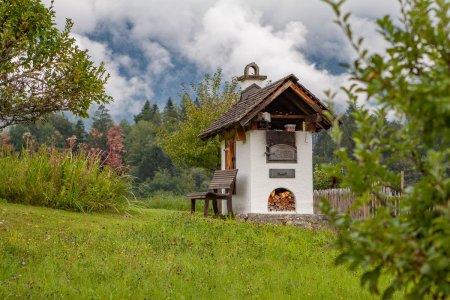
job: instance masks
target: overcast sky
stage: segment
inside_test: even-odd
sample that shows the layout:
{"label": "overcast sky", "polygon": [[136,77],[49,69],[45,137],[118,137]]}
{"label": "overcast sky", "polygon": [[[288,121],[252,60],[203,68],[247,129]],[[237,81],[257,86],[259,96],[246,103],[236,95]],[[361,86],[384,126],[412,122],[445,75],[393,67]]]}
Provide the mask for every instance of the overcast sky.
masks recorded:
{"label": "overcast sky", "polygon": [[[63,26],[66,18],[72,19],[75,23],[72,31],[80,46],[88,49],[93,60],[97,62],[104,61],[111,76],[106,91],[116,100],[108,106],[115,120],[131,119],[132,115],[138,113],[146,99],[163,107],[169,96],[178,101],[177,94],[180,90],[180,84],[198,81],[206,73],[211,73],[222,67],[226,79],[241,75],[246,64],[254,61],[259,65],[261,73],[268,76],[272,82],[290,73],[295,74],[303,84],[320,98],[325,89],[336,89],[346,81],[346,75],[339,63],[351,60],[353,54],[339,29],[333,22],[334,17],[331,8],[319,0],[221,0],[217,1],[199,0],[54,0],[58,26]],[[384,43],[375,33],[375,19],[384,15],[398,13],[398,4],[396,0],[349,0],[344,8],[353,12],[352,21],[356,33],[366,37],[366,46],[375,51],[382,51]],[[344,99],[340,96],[337,100],[337,107],[344,107]],[[46,5],[50,6],[50,0],[43,0]]]}

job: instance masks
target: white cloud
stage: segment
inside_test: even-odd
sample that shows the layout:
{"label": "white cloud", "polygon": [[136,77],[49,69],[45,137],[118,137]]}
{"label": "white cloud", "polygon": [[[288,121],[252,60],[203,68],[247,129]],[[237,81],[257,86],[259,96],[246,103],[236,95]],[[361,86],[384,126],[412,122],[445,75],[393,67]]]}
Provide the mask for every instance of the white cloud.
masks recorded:
{"label": "white cloud", "polygon": [[[222,67],[226,76],[240,75],[247,63],[254,61],[259,64],[261,72],[266,74],[273,80],[290,73],[297,75],[302,83],[320,97],[324,89],[337,89],[345,80],[345,75],[336,76],[325,70],[320,69],[307,58],[312,56],[331,60],[348,61],[354,54],[339,29],[333,22],[334,16],[330,7],[319,0],[305,0],[264,1],[256,0],[196,0],[178,1],[156,0],[56,0],[55,5],[58,25],[62,26],[65,18],[71,18],[75,23],[73,30],[81,44],[89,49],[94,61],[105,61],[111,76],[106,90],[116,99],[110,108],[116,119],[136,113],[141,107],[143,98],[151,98],[159,88],[168,88],[167,81],[174,80],[186,73],[178,70],[176,60],[192,64],[201,72],[212,72],[218,67]],[[374,18],[397,11],[397,1],[385,0],[349,0],[343,7],[354,12],[352,19],[356,34],[366,36],[366,46],[381,52],[385,44],[375,33]],[[108,31],[111,37],[121,45],[133,45],[144,57],[138,58],[131,54],[113,52],[108,43],[92,41],[86,37],[96,33],[100,28]],[[127,75],[122,75],[121,70],[125,70]],[[50,0],[43,0],[49,6]],[[192,78],[178,78],[185,81]]]}
{"label": "white cloud", "polygon": [[141,43],[141,48],[144,53],[144,55],[148,58],[149,62],[147,69],[152,75],[159,75],[165,71],[173,66],[171,61],[171,57],[170,52],[158,43],[150,41],[146,41]]}
{"label": "white cloud", "polygon": [[[105,45],[91,40],[85,37],[75,34],[74,36],[79,46],[83,49],[88,49],[89,53],[97,64],[104,62],[110,76],[106,88],[107,94],[113,97],[114,101],[108,105],[110,112],[114,119],[119,120],[125,116],[132,115],[138,113],[142,107],[142,103],[135,100],[143,97],[141,95],[153,95],[153,92],[146,82],[142,78],[135,76],[127,78],[119,73],[119,68],[128,65],[131,59],[130,57],[123,55],[114,55]],[[96,109],[93,106],[91,110]]]}
{"label": "white cloud", "polygon": [[[335,16],[330,6],[322,1],[316,0],[307,0],[299,1],[291,0],[283,1],[281,6],[274,1],[246,0],[245,4],[258,10],[262,11],[262,21],[273,25],[278,29],[284,27],[286,23],[297,20],[301,21],[308,30],[306,37],[307,41],[307,46],[301,50],[308,54],[315,53],[341,60],[346,60],[353,55],[353,51],[345,39],[340,29],[333,22]],[[375,33],[375,25],[373,21],[377,18],[389,14],[395,19],[398,18],[399,6],[398,1],[392,0],[347,0],[343,6],[343,10],[352,12],[351,20],[354,24],[353,28],[356,34],[362,34],[369,37],[366,40],[369,46],[376,45],[381,47],[372,50],[381,51],[383,48],[381,44],[380,39]],[[363,21],[371,24],[366,24],[362,27],[359,26]]]}
{"label": "white cloud", "polygon": [[[340,85],[344,83],[345,75],[334,76],[325,70],[318,70],[315,65],[308,61],[298,48],[306,47],[307,42],[305,37],[307,33],[305,26],[300,22],[288,22],[284,28],[277,30],[272,26],[262,25],[260,13],[235,2],[221,1],[205,13],[201,30],[195,35],[193,41],[185,46],[184,52],[190,60],[206,70],[222,67],[226,76],[242,75],[244,66],[248,63],[254,61],[259,65],[261,73],[268,75],[269,79],[276,80],[288,74],[293,73],[299,77],[301,82],[318,96],[323,96],[323,90],[330,88],[337,90]],[[341,96],[339,105],[343,106],[343,100]]]}

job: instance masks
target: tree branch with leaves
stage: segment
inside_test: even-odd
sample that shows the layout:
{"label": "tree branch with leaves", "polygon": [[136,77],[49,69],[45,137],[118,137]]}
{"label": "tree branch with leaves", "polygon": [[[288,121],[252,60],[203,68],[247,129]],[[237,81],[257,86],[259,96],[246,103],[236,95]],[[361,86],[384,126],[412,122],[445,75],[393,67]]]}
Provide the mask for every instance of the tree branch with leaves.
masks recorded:
{"label": "tree branch with leaves", "polygon": [[[383,294],[383,298],[390,298],[396,290],[400,290],[413,300],[430,296],[434,299],[447,299],[450,294],[450,163],[450,2],[441,0],[400,0],[401,17],[398,23],[387,16],[377,20],[378,30],[388,45],[384,53],[374,53],[364,48],[364,39],[354,36],[350,20],[351,14],[342,12],[343,1],[327,1],[335,11],[337,24],[341,27],[357,54],[357,58],[349,68],[353,79],[349,88],[344,88],[351,106],[358,107],[353,113],[357,127],[352,136],[355,146],[350,154],[342,145],[342,132],[336,125],[332,135],[338,146],[336,153],[340,161],[332,171],[332,175],[338,177],[342,186],[350,188],[358,197],[351,209],[359,209],[374,200],[380,204],[372,216],[365,219],[351,218],[349,213],[339,214],[325,205],[325,209],[332,218],[339,231],[338,245],[341,251],[338,262],[349,262],[351,267],[361,266],[364,271],[360,282],[369,286],[370,291]],[[392,171],[391,165],[406,159],[409,167],[420,174],[416,182],[408,185],[402,195],[399,209],[395,198],[387,198],[382,191],[383,186],[398,186],[400,174]],[[382,274],[389,274],[390,283],[383,291],[380,287],[379,279]],[[387,126],[388,114],[399,121],[399,127]]]}
{"label": "tree branch with leaves", "polygon": [[212,75],[205,75],[203,81],[197,84],[192,84],[188,87],[183,87],[182,98],[183,109],[180,122],[177,129],[171,132],[167,131],[163,131],[160,135],[160,139],[165,150],[173,161],[180,166],[187,167],[201,167],[208,170],[217,169],[220,165],[220,142],[218,137],[211,138],[206,141],[199,140],[198,135],[230,108],[239,98],[239,92],[237,88],[237,82],[234,78],[231,82],[223,82],[220,68],[217,72]]}
{"label": "tree branch with leaves", "polygon": [[95,67],[88,54],[77,46],[74,38],[70,37],[70,33],[73,23],[67,19],[64,29],[60,31],[56,28],[54,7],[46,8],[39,0],[11,0],[0,2],[0,129],[10,125],[34,121],[47,114],[58,111],[70,111],[81,117],[88,117],[87,111],[91,102],[102,103],[108,103],[111,99],[105,92],[104,86],[108,77],[103,64]]}

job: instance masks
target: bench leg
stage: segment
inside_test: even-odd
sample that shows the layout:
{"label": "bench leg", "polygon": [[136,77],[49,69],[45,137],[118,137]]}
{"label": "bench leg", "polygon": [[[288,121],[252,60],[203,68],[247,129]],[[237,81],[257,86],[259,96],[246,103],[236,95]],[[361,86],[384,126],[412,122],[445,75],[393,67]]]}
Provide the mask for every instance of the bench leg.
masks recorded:
{"label": "bench leg", "polygon": [[228,197],[227,200],[227,211],[229,215],[233,216],[232,202],[232,198],[230,197]]}
{"label": "bench leg", "polygon": [[220,214],[219,213],[218,206],[218,201],[219,200],[216,199],[212,200],[212,201],[214,213],[216,215]]}
{"label": "bench leg", "polygon": [[209,199],[205,199],[204,214],[205,217],[207,217],[209,212]]}
{"label": "bench leg", "polygon": [[191,212],[192,214],[195,213],[195,209],[196,199],[191,199]]}

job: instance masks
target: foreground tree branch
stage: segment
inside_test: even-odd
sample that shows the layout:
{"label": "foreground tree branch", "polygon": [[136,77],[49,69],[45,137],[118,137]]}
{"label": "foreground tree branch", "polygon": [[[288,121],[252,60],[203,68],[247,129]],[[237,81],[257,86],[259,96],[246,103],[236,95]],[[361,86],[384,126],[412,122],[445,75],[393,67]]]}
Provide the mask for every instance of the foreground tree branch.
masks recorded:
{"label": "foreground tree branch", "polygon": [[[397,291],[401,291],[410,299],[447,299],[450,295],[450,126],[450,76],[448,70],[450,55],[450,2],[441,0],[400,0],[401,17],[400,22],[394,22],[388,15],[378,20],[378,31],[388,44],[384,53],[375,53],[363,47],[363,39],[353,36],[349,15],[341,13],[343,1],[326,0],[336,13],[336,23],[341,27],[357,54],[357,58],[349,69],[354,84],[345,90],[351,105],[358,108],[353,113],[357,127],[352,136],[355,146],[351,154],[342,147],[340,129],[336,125],[333,135],[338,147],[336,154],[340,160],[331,173],[341,180],[342,186],[351,189],[358,197],[352,209],[359,209],[365,205],[376,195],[378,199],[383,199],[382,186],[397,186],[401,174],[391,171],[390,164],[407,159],[410,163],[409,168],[418,174],[417,180],[406,188],[400,199],[386,199],[368,219],[352,219],[350,214],[339,214],[328,207],[324,208],[340,230],[338,245],[341,252],[337,262],[346,262],[355,267],[360,266],[364,272],[360,281],[374,293],[383,294],[383,298],[390,298]],[[395,130],[386,130],[388,113],[398,119],[399,125]],[[380,276],[388,273],[389,283],[386,287],[380,284]],[[371,116],[376,116],[376,122],[371,122]],[[381,159],[388,154],[388,159]]]}
{"label": "foreground tree branch", "polygon": [[54,21],[55,13],[52,7],[47,8],[37,0],[11,0],[0,2],[0,129],[18,123],[32,122],[47,114],[58,111],[70,111],[81,117],[86,117],[88,108],[92,102],[101,104],[109,102],[111,98],[107,96],[104,89],[108,76],[103,64],[97,67],[93,63],[86,51],[81,50],[70,36],[70,31],[73,24],[70,20],[66,20],[65,28],[61,31],[57,29]]}

